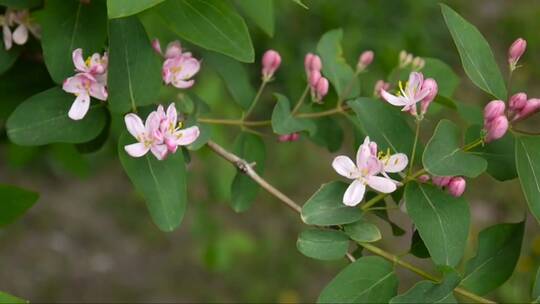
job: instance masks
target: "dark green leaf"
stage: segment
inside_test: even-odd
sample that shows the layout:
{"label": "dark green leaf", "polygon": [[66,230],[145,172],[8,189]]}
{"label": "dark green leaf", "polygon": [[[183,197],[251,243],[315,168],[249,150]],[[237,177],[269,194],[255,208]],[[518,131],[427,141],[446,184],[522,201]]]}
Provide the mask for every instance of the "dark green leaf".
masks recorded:
{"label": "dark green leaf", "polygon": [[501,285],[511,276],[517,263],[520,253],[525,225],[524,222],[512,224],[499,224],[488,228],[480,232],[477,255],[467,262],[465,275],[461,284],[467,289],[480,295],[484,295]]}
{"label": "dark green leaf", "polygon": [[503,100],[507,99],[506,86],[489,45],[485,39],[475,26],[468,22],[448,6],[441,4],[442,13],[448,28],[452,36],[460,55],[463,67],[468,76],[478,87],[499,99]]}
{"label": "dark green leaf", "polygon": [[227,1],[217,0],[168,0],[155,8],[156,12],[161,15],[168,27],[181,37],[191,42],[204,48],[224,54],[243,62],[254,62],[254,52],[251,40],[245,23],[242,17],[236,13]]}
{"label": "dark green leaf", "polygon": [[483,121],[483,110],[476,104],[472,104],[464,102],[458,101],[454,101],[455,104],[457,109],[458,114],[467,122],[470,124],[481,124]]}
{"label": "dark green leaf", "polygon": [[[20,188],[8,185],[0,185],[0,227],[4,226],[11,223],[21,216],[31,207],[35,204],[39,197],[37,193],[28,191]],[[1,293],[0,298],[1,300]]]}
{"label": "dark green leaf", "polygon": [[21,299],[12,295],[0,291],[0,303],[13,304],[25,303],[29,303],[29,301]]}
{"label": "dark green leaf", "polygon": [[[259,136],[249,133],[240,133],[237,138],[234,145],[235,154],[244,159],[250,163],[255,163],[255,170],[260,176],[264,171],[264,169],[266,154],[264,143]],[[242,212],[247,210],[252,204],[259,190],[259,185],[243,172],[237,171],[231,186],[231,207],[237,212]]]}
{"label": "dark green leaf", "polygon": [[274,31],[274,7],[273,0],[237,0],[236,3],[249,18],[259,27],[272,38]]}
{"label": "dark green leaf", "polygon": [[316,127],[314,122],[308,119],[297,118],[292,115],[291,110],[290,103],[287,97],[279,94],[275,94],[277,99],[277,103],[273,110],[272,117],[272,127],[274,132],[281,135],[290,134],[296,132],[303,131],[307,131],[311,134],[314,134],[316,130]]}
{"label": "dark green leaf", "polygon": [[421,237],[429,251],[434,262],[439,265],[443,265],[454,266],[458,264],[464,252],[467,242],[470,220],[469,208],[467,203],[462,197],[458,198],[449,195],[432,185],[414,183],[410,183],[406,186],[405,195],[405,199],[408,213],[416,226]]}
{"label": "dark green leaf", "polygon": [[321,38],[317,46],[317,50],[321,57],[323,65],[323,73],[333,85],[337,93],[341,98],[345,99],[357,96],[359,93],[359,88],[355,73],[345,60],[342,49],[341,44],[343,33],[342,29],[335,29],[324,34]]}
{"label": "dark green leaf", "polygon": [[322,260],[335,260],[343,258],[347,252],[349,245],[349,239],[343,232],[334,230],[324,230],[312,228],[303,231],[299,236],[297,242],[297,247],[300,252],[305,255],[312,258]]}
{"label": "dark green leaf", "polygon": [[458,285],[460,281],[460,275],[454,270],[450,270],[445,276],[442,282],[438,284],[427,280],[419,282],[406,292],[391,299],[390,304],[405,303],[457,303],[457,302],[453,295],[453,291]]}
{"label": "dark green leaf", "polygon": [[411,242],[411,246],[409,252],[415,256],[421,258],[429,258],[430,256],[429,252],[424,243],[418,232],[418,230],[415,230],[413,234]]}
{"label": "dark green leaf", "polygon": [[185,165],[182,153],[180,151],[170,155],[164,160],[157,160],[152,153],[148,153],[144,156],[140,158],[134,158],[130,156],[125,152],[124,147],[137,141],[124,131],[120,138],[118,149],[120,160],[125,171],[137,190],[141,192],[144,197],[151,216],[155,224],[163,231],[172,231],[180,225],[185,212],[187,200],[186,173]]}
{"label": "dark green leaf", "polygon": [[425,67],[421,71],[424,75],[425,78],[432,78],[436,80],[438,85],[438,94],[447,97],[451,97],[459,84],[459,78],[450,66],[442,61],[438,59],[434,58],[424,58],[425,62]]}
{"label": "dark green leaf", "polygon": [[351,239],[358,242],[376,242],[382,238],[381,233],[376,225],[369,222],[362,218],[362,219],[358,221],[344,226],[345,233],[350,236]]}
{"label": "dark green leaf", "polygon": [[515,150],[516,164],[517,171],[523,192],[527,201],[530,210],[533,216],[540,222],[540,137],[526,136],[517,136],[515,140],[516,142]]}
{"label": "dark green leaf", "polygon": [[338,122],[335,118],[329,117],[322,117],[314,120],[316,127],[316,131],[310,139],[314,142],[319,145],[327,148],[329,152],[335,152],[340,149],[343,142],[344,137],[344,133]]}
{"label": "dark green leaf", "polygon": [[107,6],[108,14],[109,18],[119,18],[129,16],[135,14],[152,7],[164,1],[165,0],[135,0],[137,1],[129,0],[107,0]]}
{"label": "dark green leaf", "polygon": [[398,280],[395,274],[391,263],[379,257],[373,256],[369,256],[360,258],[342,270],[322,291],[318,299],[317,303],[386,303],[397,294]]}
{"label": "dark green leaf", "polygon": [[301,214],[302,219],[306,224],[326,226],[331,225],[336,225],[352,223],[361,219],[362,217],[362,213],[359,209],[346,206],[342,203],[343,199],[343,195],[348,186],[349,185],[343,182],[334,181],[334,182],[323,184],[319,190],[306,202],[302,209]]}
{"label": "dark green leaf", "polygon": [[114,19],[109,21],[110,55],[108,79],[109,99],[109,106],[112,112],[124,113],[139,106],[148,105],[154,103],[159,93],[161,82],[161,70],[158,58],[151,46],[151,44],[141,23],[136,17],[126,17],[128,18]]}
{"label": "dark green leaf", "polygon": [[92,104],[84,119],[77,121],[73,120],[68,117],[68,111],[75,98],[74,95],[66,93],[59,88],[52,88],[31,97],[18,106],[9,118],[7,122],[7,133],[11,141],[17,144],[30,146],[41,145],[60,142],[67,143],[81,143],[90,141],[100,134],[106,124],[107,118],[106,111],[102,104]]}
{"label": "dark green leaf", "polygon": [[105,1],[92,1],[88,4],[84,4],[80,1],[49,0],[45,2],[45,8],[39,16],[38,20],[43,30],[42,37],[42,44],[45,63],[53,80],[57,83],[61,83],[67,78],[75,74],[72,58],[72,51],[80,47],[83,51],[83,55],[90,56],[95,52],[101,52],[105,43],[107,32],[107,20]]}
{"label": "dark green leaf", "polygon": [[4,46],[3,42],[0,42],[0,74],[2,74],[11,68],[19,56],[20,52],[20,48],[15,46],[11,50],[7,51]]}
{"label": "dark green leaf", "polygon": [[461,136],[459,128],[452,122],[448,120],[441,120],[437,126],[433,136],[428,143],[424,152],[422,160],[425,168],[430,174],[437,176],[458,176],[476,177],[486,170],[487,166],[487,162],[483,158],[467,152],[463,151],[461,147]]}
{"label": "dark green leaf", "polygon": [[38,6],[42,4],[42,0],[0,0],[0,5],[2,5],[10,8],[19,9],[33,8]]}

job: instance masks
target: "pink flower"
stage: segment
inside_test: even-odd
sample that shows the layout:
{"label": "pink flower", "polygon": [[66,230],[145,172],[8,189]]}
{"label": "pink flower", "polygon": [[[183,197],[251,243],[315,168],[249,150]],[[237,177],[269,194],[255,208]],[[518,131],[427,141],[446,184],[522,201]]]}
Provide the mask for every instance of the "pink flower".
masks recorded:
{"label": "pink flower", "polygon": [[104,84],[101,83],[89,73],[79,73],[74,76],[67,78],[63,84],[63,90],[69,93],[75,94],[76,98],[69,111],[68,116],[75,121],[84,118],[89,109],[90,103],[90,96],[103,101],[107,100],[108,94]]}
{"label": "pink flower", "polygon": [[281,142],[293,142],[299,140],[300,137],[299,133],[292,133],[290,134],[281,135],[278,137],[278,141]]}
{"label": "pink flower", "polygon": [[[41,37],[40,29],[38,25],[31,21],[28,10],[21,10],[19,11],[15,10],[7,9],[4,16],[0,17],[0,22],[2,26],[3,34],[4,45],[6,50],[11,49],[13,44],[22,45],[26,43],[29,35],[29,31],[37,38]],[[16,27],[14,31],[11,31],[11,27]]]}
{"label": "pink flower", "polygon": [[262,73],[263,81],[270,81],[272,78],[274,74],[279,67],[281,63],[281,57],[279,53],[274,50],[269,50],[264,53],[262,60]]}
{"label": "pink flower", "polygon": [[429,107],[429,106],[435,98],[438,92],[438,86],[437,82],[433,79],[429,78],[425,80],[424,81],[422,85],[422,90],[426,90],[430,92],[429,93],[420,103],[421,103],[421,110],[420,112],[422,116],[425,115]]}
{"label": "pink flower", "polygon": [[455,197],[460,197],[464,192],[466,188],[466,182],[464,178],[459,176],[457,177],[453,177],[450,181],[447,186],[448,193]]}
{"label": "pink flower", "polygon": [[488,143],[494,140],[496,140],[503,137],[507,131],[509,127],[509,123],[507,117],[503,115],[501,115],[491,120],[486,123],[485,128],[487,132],[485,139],[484,139],[486,143]]}
{"label": "pink flower", "polygon": [[362,71],[366,69],[372,62],[374,58],[374,52],[370,50],[366,51],[364,51],[359,57],[357,65],[357,71]]}
{"label": "pink flower", "polygon": [[322,68],[322,62],[319,56],[311,53],[308,53],[305,57],[304,65],[305,65],[306,74],[309,76],[311,70],[312,71],[320,71]]}
{"label": "pink flower", "polygon": [[520,58],[524,53],[526,49],[527,44],[526,40],[522,39],[523,38],[519,38],[513,42],[508,51],[508,60],[510,67],[511,70],[515,70],[517,66],[516,66]]}
{"label": "pink flower", "polygon": [[381,92],[381,96],[388,102],[393,105],[403,107],[401,111],[408,111],[415,115],[416,115],[416,104],[420,102],[430,94],[430,89],[423,87],[424,79],[422,73],[416,72],[411,72],[409,78],[409,79],[404,88],[401,82],[399,82],[400,92],[396,95],[392,95],[382,88]]}
{"label": "pink flower", "polygon": [[437,176],[433,176],[432,179],[433,184],[438,186],[440,187],[444,187],[448,185],[449,184],[452,177],[446,176],[441,177]]}
{"label": "pink flower", "polygon": [[182,89],[189,88],[194,85],[195,80],[191,79],[200,69],[200,62],[194,58],[188,55],[182,54],[182,55],[166,59],[163,65],[162,76],[165,84],[171,84],[176,87]]}
{"label": "pink flower", "polygon": [[95,53],[91,56],[84,60],[82,55],[84,51],[80,48],[73,50],[72,58],[75,68],[75,72],[88,73],[96,77],[97,79],[98,75],[103,75],[101,80],[104,85],[106,84],[106,75],[108,71],[108,54],[105,52],[103,56],[97,53]]}
{"label": "pink flower", "polygon": [[168,107],[166,112],[164,111],[163,106],[159,105],[157,110],[158,116],[160,119],[160,126],[158,134],[158,138],[161,138],[167,147],[168,152],[175,153],[179,145],[180,146],[184,146],[192,144],[200,135],[200,131],[198,127],[194,126],[184,129],[182,129],[182,123],[178,121],[178,117],[175,104],[171,103]]}

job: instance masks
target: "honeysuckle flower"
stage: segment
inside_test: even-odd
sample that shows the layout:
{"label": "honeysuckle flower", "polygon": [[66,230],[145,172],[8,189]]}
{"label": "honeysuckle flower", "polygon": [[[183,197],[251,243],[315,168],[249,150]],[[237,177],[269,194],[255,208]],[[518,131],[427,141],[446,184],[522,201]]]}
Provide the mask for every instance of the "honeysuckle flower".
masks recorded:
{"label": "honeysuckle flower", "polygon": [[512,119],[513,122],[517,121],[522,120],[540,111],[540,99],[534,98],[532,98],[528,100],[527,101],[523,107]]}
{"label": "honeysuckle flower", "polygon": [[78,120],[83,119],[90,107],[90,96],[103,101],[107,100],[108,94],[104,84],[101,83],[89,73],[79,73],[74,76],[67,78],[63,84],[63,90],[69,93],[75,94],[76,98],[68,113],[69,117],[74,120]]}
{"label": "honeysuckle flower", "polygon": [[408,54],[405,50],[401,50],[399,56],[399,67],[402,68],[403,68],[409,65],[413,60],[413,55],[409,53]]}
{"label": "honeysuckle flower", "polygon": [[278,137],[278,141],[281,142],[293,142],[299,140],[300,137],[299,133],[292,133],[290,134],[281,135]]}
{"label": "honeysuckle flower", "polygon": [[279,67],[281,63],[281,57],[279,53],[274,50],[269,50],[264,53],[264,54],[262,58],[262,79],[266,82],[271,80],[274,74]]}
{"label": "honeysuckle flower", "polygon": [[337,173],[353,181],[344,194],[343,199],[343,203],[348,206],[355,206],[363,200],[366,190],[366,186],[383,193],[390,193],[396,190],[396,183],[389,178],[377,175],[382,174],[384,166],[378,158],[372,154],[369,137],[366,137],[364,143],[359,147],[356,158],[356,165],[348,156],[339,156],[334,159],[332,165]]}
{"label": "honeysuckle flower", "polygon": [[432,179],[433,184],[438,186],[441,187],[446,187],[450,182],[452,178],[451,176],[433,176]]}
{"label": "honeysuckle flower", "polygon": [[191,53],[188,52],[184,53],[182,51],[181,43],[177,40],[170,42],[167,46],[165,54],[163,54],[161,47],[160,41],[156,38],[156,39],[152,40],[152,46],[155,51],[161,56],[165,58],[172,58],[177,57],[183,55],[190,57],[191,57]]}
{"label": "honeysuckle flower", "polygon": [[357,71],[364,71],[372,62],[374,58],[374,52],[370,50],[360,53],[362,54],[359,57],[357,65]]}
{"label": "honeysuckle flower", "polygon": [[422,73],[416,72],[412,72],[409,77],[408,81],[404,88],[401,82],[399,82],[399,86],[400,90],[397,95],[393,95],[389,93],[385,90],[381,89],[381,97],[391,104],[397,106],[401,106],[403,111],[411,111],[415,116],[416,112],[416,104],[420,102],[430,94],[430,89],[423,87],[424,78]]}
{"label": "honeysuckle flower", "polygon": [[[108,55],[106,51],[102,57],[99,53],[95,53],[87,58],[85,61],[83,58],[83,50],[80,48],[74,50],[72,54],[72,58],[76,71],[78,72],[91,74],[96,77],[99,75],[104,75],[107,73],[108,65]],[[101,83],[106,83],[106,78],[105,80]]]}
{"label": "honeysuckle flower", "polygon": [[381,90],[388,90],[390,87],[390,83],[386,82],[383,80],[379,80],[375,83],[374,88],[373,95],[376,97],[381,97]]}
{"label": "honeysuckle flower", "polygon": [[[41,38],[40,28],[38,25],[31,21],[28,10],[21,10],[19,11],[15,10],[7,9],[4,16],[0,17],[0,22],[2,26],[4,45],[5,49],[7,50],[11,49],[14,43],[18,45],[22,45],[26,43],[28,39],[30,31],[36,38]],[[15,30],[12,32],[10,27],[15,27]]]}
{"label": "honeysuckle flower", "polygon": [[378,151],[378,147],[376,143],[367,138],[364,142],[369,148],[372,156],[376,157],[381,163],[382,167],[381,174],[389,179],[388,173],[396,173],[400,172],[404,170],[408,164],[408,158],[406,154],[402,153],[391,154],[389,150],[385,151]]}
{"label": "honeysuckle flower", "polygon": [[157,112],[160,122],[159,126],[159,130],[156,134],[157,138],[163,141],[167,148],[167,151],[174,154],[179,146],[186,146],[192,144],[200,136],[200,130],[196,125],[188,128],[182,129],[183,125],[182,121],[178,121],[178,116],[175,105],[176,104],[172,103],[168,107],[166,113],[161,105],[158,107]]}
{"label": "honeysuckle flower", "polygon": [[486,105],[484,109],[484,129],[486,133],[484,140],[487,143],[500,138],[504,136],[507,131],[509,127],[508,119],[505,115],[505,102],[498,100],[493,100]]}
{"label": "honeysuckle flower", "polygon": [[422,88],[424,90],[428,90],[429,94],[420,102],[421,106],[421,111],[420,111],[422,116],[426,114],[429,107],[429,106],[435,98],[438,92],[438,86],[437,82],[433,79],[429,78],[423,81]]}
{"label": "honeysuckle flower", "polygon": [[504,115],[505,109],[505,104],[503,101],[499,100],[494,100],[492,101],[491,101],[485,106],[484,111],[484,121],[490,121],[494,119],[499,116]]}
{"label": "honeysuckle flower", "polygon": [[455,197],[460,197],[464,192],[466,188],[466,182],[464,178],[459,176],[457,177],[453,177],[447,186],[448,193]]}
{"label": "honeysuckle flower", "polygon": [[200,62],[194,58],[190,55],[186,55],[182,54],[182,55],[166,59],[163,65],[162,74],[163,79],[166,84],[171,84],[176,87],[182,89],[189,88],[195,84],[195,80],[191,79],[200,69]]}
{"label": "honeysuckle flower", "polygon": [[321,100],[327,95],[329,88],[329,84],[328,79],[324,78],[326,77],[321,77],[317,82],[315,86],[313,91],[314,95],[314,100],[319,103],[323,101]]}
{"label": "honeysuckle flower", "polygon": [[520,111],[524,108],[527,103],[527,94],[522,92],[512,95],[509,101],[509,109],[512,114],[518,113]]}
{"label": "honeysuckle flower", "polygon": [[159,136],[159,131],[161,119],[157,112],[150,113],[144,125],[140,117],[133,113],[127,114],[124,118],[128,132],[139,142],[128,145],[124,147],[125,151],[132,157],[141,157],[150,151],[159,160],[163,160],[166,156],[168,151],[167,147],[163,142],[163,138]]}
{"label": "honeysuckle flower", "polygon": [[510,68],[511,72],[517,68],[517,64],[520,58],[524,53],[526,49],[527,44],[526,40],[522,39],[523,38],[519,38],[513,42],[508,51],[508,61]]}
{"label": "honeysuckle flower", "polygon": [[425,65],[425,60],[423,58],[419,57],[415,57],[412,61],[412,69],[418,71],[422,69]]}
{"label": "honeysuckle flower", "polygon": [[322,68],[322,62],[319,56],[312,53],[308,53],[305,57],[304,65],[305,67],[306,73],[309,78],[310,72],[311,71],[320,71]]}

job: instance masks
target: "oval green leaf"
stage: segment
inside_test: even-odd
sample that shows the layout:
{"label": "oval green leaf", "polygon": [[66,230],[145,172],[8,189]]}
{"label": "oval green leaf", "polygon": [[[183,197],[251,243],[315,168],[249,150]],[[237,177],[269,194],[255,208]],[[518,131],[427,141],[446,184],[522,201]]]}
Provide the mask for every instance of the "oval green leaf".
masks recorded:
{"label": "oval green leaf", "polygon": [[118,148],[119,157],[123,167],[128,176],[135,187],[144,197],[151,216],[154,223],[163,231],[172,231],[179,226],[183,218],[185,211],[187,202],[186,171],[183,155],[180,151],[170,155],[163,161],[157,160],[150,152],[140,158],[134,158],[130,156],[125,152],[124,147],[135,142],[131,135],[124,131],[120,138]]}
{"label": "oval green leaf", "polygon": [[277,101],[276,105],[273,110],[271,119],[273,131],[276,133],[281,135],[293,133],[295,132],[306,131],[313,135],[316,131],[316,127],[314,122],[308,119],[302,118],[297,118],[292,115],[291,111],[291,107],[288,98],[280,94],[275,94]]}
{"label": "oval green leaf", "polygon": [[515,148],[516,166],[522,190],[532,214],[540,223],[540,137],[534,136],[519,136],[515,138],[516,143]]}
{"label": "oval green leaf", "polygon": [[29,301],[25,300],[22,299],[7,293],[3,292],[0,291],[0,303],[19,304],[25,303],[29,303]]}
{"label": "oval green leaf", "polygon": [[110,19],[117,18],[125,17],[136,14],[142,11],[150,8],[164,1],[165,0],[135,0],[137,1],[129,0],[107,0],[107,6],[108,16]]}
{"label": "oval green leaf", "polygon": [[154,9],[163,19],[170,29],[184,39],[209,50],[219,52],[243,62],[254,62],[254,51],[249,33],[246,25],[242,17],[235,12],[228,1],[216,0],[168,0]]}
{"label": "oval green leaf", "polygon": [[442,282],[440,283],[436,283],[428,280],[418,282],[410,289],[404,293],[395,297],[390,300],[390,304],[396,304],[401,303],[405,304],[412,303],[457,303],[457,302],[453,295],[453,291],[458,285],[461,279],[458,273],[452,269],[447,272]]}
{"label": "oval green leaf", "polygon": [[449,195],[432,185],[414,183],[410,183],[406,186],[405,193],[405,199],[408,213],[416,226],[421,237],[430,253],[433,260],[436,264],[441,265],[454,266],[458,264],[463,254],[467,243],[470,221],[469,207],[466,201],[462,197],[458,198]]}
{"label": "oval green leaf", "polygon": [[324,230],[312,228],[313,229],[304,230],[299,236],[297,242],[297,249],[303,254],[311,258],[322,260],[335,260],[343,258],[346,254],[349,246],[349,239],[343,232],[335,230]]}
{"label": "oval green leaf", "polygon": [[381,240],[382,236],[380,231],[376,225],[368,222],[363,218],[356,222],[349,224],[343,226],[345,232],[349,237],[355,241],[360,242],[375,242]]}
{"label": "oval green leaf", "polygon": [[75,98],[74,95],[66,93],[61,88],[53,88],[37,94],[31,97],[19,105],[11,115],[7,122],[7,133],[11,141],[19,145],[30,146],[43,145],[53,143],[83,143],[91,140],[98,136],[105,126],[107,121],[107,114],[103,105],[99,103],[92,104],[84,119],[77,121],[73,120],[68,117],[68,112]]}
{"label": "oval green leaf", "polygon": [[317,303],[386,303],[397,294],[398,281],[391,263],[379,257],[372,256],[362,257],[346,267],[323,289],[318,299]]}
{"label": "oval green leaf", "polygon": [[20,188],[8,185],[0,185],[0,227],[4,226],[11,223],[21,216],[31,207],[35,204],[39,197],[37,193],[28,191]]}
{"label": "oval green leaf", "polygon": [[236,3],[247,16],[260,28],[268,35],[271,37],[274,35],[274,5],[273,0],[237,0]]}

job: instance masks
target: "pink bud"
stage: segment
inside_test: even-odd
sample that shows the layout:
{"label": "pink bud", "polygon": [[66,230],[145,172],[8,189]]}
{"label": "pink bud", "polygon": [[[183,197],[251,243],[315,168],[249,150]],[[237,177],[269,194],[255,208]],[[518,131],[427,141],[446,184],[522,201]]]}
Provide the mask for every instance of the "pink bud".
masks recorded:
{"label": "pink bud", "polygon": [[518,112],[524,108],[527,103],[527,96],[525,93],[522,92],[512,95],[509,101],[509,107],[510,111],[514,112]]}
{"label": "pink bud", "polygon": [[464,192],[466,188],[466,182],[464,178],[462,177],[456,177],[452,178],[447,187],[448,191],[452,196],[456,197],[460,197]]}
{"label": "pink bud", "polygon": [[499,100],[493,100],[486,105],[484,109],[484,119],[486,122],[494,119],[499,116],[504,115],[505,108],[505,104],[503,101]]}
{"label": "pink bud", "polygon": [[448,185],[452,178],[448,176],[442,177],[433,176],[432,179],[433,184],[438,186],[440,187],[444,187]]}
{"label": "pink bud", "polygon": [[534,98],[530,98],[526,103],[524,107],[517,113],[513,119],[513,121],[523,120],[524,119],[534,114],[540,110],[540,99]]}
{"label": "pink bud", "polygon": [[163,55],[162,52],[162,51],[159,39],[156,38],[152,40],[152,47],[156,53],[160,54],[158,55]]}
{"label": "pink bud", "polygon": [[485,140],[486,144],[492,141],[500,138],[504,136],[507,131],[509,127],[509,123],[507,118],[505,117],[507,116],[498,116],[488,123],[485,127],[487,134]]}
{"label": "pink bud", "polygon": [[320,71],[322,68],[322,63],[320,57],[314,54],[310,53],[308,53],[305,57],[305,63],[304,61],[306,72],[309,76],[309,72],[315,70]]}
{"label": "pink bud", "polygon": [[312,88],[314,91],[317,85],[317,84],[322,77],[322,76],[319,70],[313,70],[309,71],[309,84]]}
{"label": "pink bud", "polygon": [[299,133],[292,133],[291,135],[290,133],[290,137],[289,140],[291,141],[295,141],[299,140],[300,136]]}
{"label": "pink bud", "polygon": [[430,176],[428,174],[424,174],[420,176],[416,179],[420,182],[423,183],[425,183],[430,180]]}
{"label": "pink bud", "polygon": [[437,82],[433,79],[429,78],[425,80],[424,81],[422,85],[422,90],[429,90],[429,94],[421,101],[421,114],[424,115],[427,111],[428,108],[431,103],[435,98],[438,92],[438,86]]}
{"label": "pink bud", "polygon": [[317,82],[317,85],[315,89],[316,100],[319,101],[321,101],[328,92],[329,87],[329,83],[327,79],[323,77]]}
{"label": "pink bud", "polygon": [[284,134],[286,135],[281,135],[278,137],[278,141],[281,142],[288,142],[290,138],[290,134]]}
{"label": "pink bud", "polygon": [[279,67],[281,63],[281,58],[278,52],[277,52],[273,50],[269,50],[264,53],[262,60],[262,66],[263,66],[262,70],[263,80],[265,81],[269,81],[273,76],[275,72]]}
{"label": "pink bud", "polygon": [[380,90],[388,90],[390,86],[391,85],[383,80],[378,80],[375,85],[373,95],[377,97],[379,97],[381,96],[380,92],[382,91]]}
{"label": "pink bud", "polygon": [[374,58],[374,52],[370,50],[366,51],[364,51],[359,57],[357,65],[357,69],[358,71],[362,71],[369,66],[372,62]]}
{"label": "pink bud", "polygon": [[516,65],[520,58],[524,53],[526,49],[527,44],[526,40],[522,39],[523,38],[519,38],[513,42],[508,51],[508,61],[512,70],[515,69]]}

